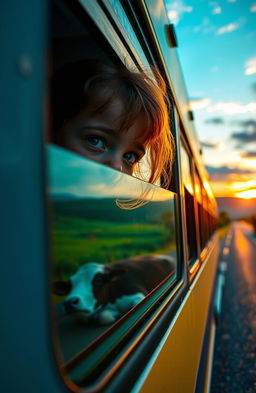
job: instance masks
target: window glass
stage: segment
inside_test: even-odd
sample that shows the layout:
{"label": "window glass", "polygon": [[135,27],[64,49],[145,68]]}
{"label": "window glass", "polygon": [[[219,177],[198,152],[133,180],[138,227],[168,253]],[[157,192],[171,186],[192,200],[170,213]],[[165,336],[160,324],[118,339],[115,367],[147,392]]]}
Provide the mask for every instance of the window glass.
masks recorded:
{"label": "window glass", "polygon": [[202,193],[202,184],[201,182],[198,174],[196,170],[195,177],[195,191],[197,204],[198,214],[199,230],[199,234],[200,242],[199,240],[200,246],[200,250],[202,250],[204,246],[204,214],[203,210]]}
{"label": "window glass", "polygon": [[[76,383],[102,365],[113,353],[118,354],[124,341],[155,309],[161,301],[173,287],[177,273],[174,193],[159,187],[160,181],[162,186],[167,188],[168,175],[164,169],[170,166],[173,150],[168,123],[168,111],[163,93],[152,77],[152,72],[141,74],[137,68],[128,69],[120,60],[107,41],[80,6],[69,9],[62,1],[52,8],[50,87],[50,113],[51,125],[49,129],[48,167],[52,270],[52,297],[56,322],[59,360],[62,370],[71,370],[69,377]],[[111,34],[112,25],[104,18],[106,34]],[[95,2],[95,13],[100,8]],[[116,47],[123,48],[121,40]],[[114,33],[113,39],[119,40]],[[163,132],[156,128],[160,125]],[[133,63],[130,57],[128,63]]]}
{"label": "window glass", "polygon": [[192,175],[191,170],[190,162],[190,158],[188,154],[183,146],[181,146],[181,160],[182,180],[184,188],[185,205],[187,236],[188,247],[189,261],[191,265],[197,257],[197,247],[195,217],[194,194],[194,188]]}
{"label": "window glass", "polygon": [[194,189],[191,172],[190,164],[190,160],[188,155],[186,151],[182,146],[181,148],[181,158],[182,174],[182,178],[183,184],[186,189],[189,193],[190,195],[194,195]]}
{"label": "window glass", "polygon": [[199,204],[202,203],[201,188],[201,186],[199,176],[197,172],[195,174],[195,193],[196,199]]}
{"label": "window glass", "polygon": [[203,185],[203,183],[201,188],[202,196],[202,234],[202,247],[204,248],[206,244],[207,240],[207,195]]}
{"label": "window glass", "polygon": [[209,215],[210,203],[209,198],[205,189],[205,201],[204,205],[205,215],[205,225],[206,239],[206,243],[209,240],[210,234],[209,217]]}
{"label": "window glass", "polygon": [[[174,210],[174,194],[168,191],[84,158],[56,146],[48,146],[49,195],[51,204],[51,235],[53,270],[53,299],[63,362],[65,363],[91,344],[103,333],[138,304],[144,301],[160,283],[168,281],[168,287],[176,276],[176,242]],[[130,328],[149,307],[148,304],[145,310],[139,311]],[[150,301],[154,300],[151,294]]]}

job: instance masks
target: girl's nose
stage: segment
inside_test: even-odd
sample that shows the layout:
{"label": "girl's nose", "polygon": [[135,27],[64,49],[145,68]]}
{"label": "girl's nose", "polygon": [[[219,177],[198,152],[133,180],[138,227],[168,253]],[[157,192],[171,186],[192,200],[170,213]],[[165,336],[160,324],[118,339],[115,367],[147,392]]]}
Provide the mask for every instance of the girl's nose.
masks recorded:
{"label": "girl's nose", "polygon": [[103,163],[108,166],[120,171],[122,171],[122,156],[119,154],[110,153],[107,157],[106,156]]}

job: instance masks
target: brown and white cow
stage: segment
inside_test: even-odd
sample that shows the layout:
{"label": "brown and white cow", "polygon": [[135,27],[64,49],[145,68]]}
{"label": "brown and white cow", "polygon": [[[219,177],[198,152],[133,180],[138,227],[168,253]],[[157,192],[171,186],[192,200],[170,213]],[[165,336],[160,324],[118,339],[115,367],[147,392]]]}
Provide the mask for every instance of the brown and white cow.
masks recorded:
{"label": "brown and white cow", "polygon": [[175,271],[175,263],[171,256],[165,255],[150,255],[148,256],[139,256],[104,265],[99,263],[90,262],[80,267],[76,273],[70,277],[69,281],[58,281],[53,283],[53,290],[55,294],[64,295],[68,295],[64,301],[65,313],[74,313],[85,321],[93,320],[100,324],[111,324],[136,305],[164,279]]}

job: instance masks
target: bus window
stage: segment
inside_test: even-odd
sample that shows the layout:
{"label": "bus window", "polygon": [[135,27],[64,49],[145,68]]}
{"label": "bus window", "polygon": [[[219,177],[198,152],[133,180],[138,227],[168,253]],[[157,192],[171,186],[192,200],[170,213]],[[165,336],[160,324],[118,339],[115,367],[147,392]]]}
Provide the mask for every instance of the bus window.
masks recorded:
{"label": "bus window", "polygon": [[202,198],[202,193],[201,188],[202,190],[202,184],[200,180],[198,172],[196,170],[195,177],[195,190],[196,200],[198,212],[199,233],[200,243],[200,250],[202,250],[203,249],[204,227],[203,205]]}
{"label": "bus window", "polygon": [[201,207],[202,215],[202,248],[204,248],[207,242],[207,204],[207,194],[202,184],[201,193],[202,191],[202,203]]}
{"label": "bus window", "polygon": [[[162,142],[156,139],[154,145],[147,136],[150,116],[145,116],[141,108],[128,102],[127,106],[113,93],[126,91],[124,86],[119,86],[116,69],[126,78],[130,77],[118,58],[109,48],[103,37],[88,25],[81,24],[69,9],[55,8],[53,14],[53,27],[52,50],[53,72],[51,76],[51,126],[48,151],[48,173],[51,222],[50,226],[51,238],[53,304],[59,347],[58,351],[61,368],[69,379],[81,386],[90,380],[91,376],[101,372],[105,363],[121,352],[127,339],[156,309],[160,301],[170,294],[177,279],[177,267],[174,193],[154,183],[167,177],[162,171],[164,161],[160,159],[168,153],[170,163],[172,153],[171,136],[165,140],[169,150],[160,149],[161,154],[155,155]],[[146,84],[137,76],[137,84]],[[84,100],[90,98],[88,106],[84,107]],[[107,157],[105,161],[99,159],[102,154]],[[84,79],[84,69],[89,76]],[[153,88],[160,98],[158,88]],[[113,158],[117,158],[117,164],[112,163]],[[121,126],[127,129],[119,132]],[[103,80],[106,88],[101,88]],[[135,169],[140,164],[139,172]]]}
{"label": "bus window", "polygon": [[196,181],[198,190],[197,199],[198,211],[199,219],[200,241],[200,250],[202,251],[206,245],[211,236],[213,232],[213,227],[212,222],[213,218],[211,215],[211,207],[210,200],[204,187],[202,183],[199,179],[199,178],[198,174],[196,177]]}
{"label": "bus window", "polygon": [[187,237],[188,247],[189,261],[191,265],[195,261],[197,257],[197,249],[196,226],[195,216],[194,197],[194,187],[192,175],[191,170],[190,158],[188,154],[183,146],[181,146],[181,159],[182,179],[184,190],[185,203],[186,217]]}

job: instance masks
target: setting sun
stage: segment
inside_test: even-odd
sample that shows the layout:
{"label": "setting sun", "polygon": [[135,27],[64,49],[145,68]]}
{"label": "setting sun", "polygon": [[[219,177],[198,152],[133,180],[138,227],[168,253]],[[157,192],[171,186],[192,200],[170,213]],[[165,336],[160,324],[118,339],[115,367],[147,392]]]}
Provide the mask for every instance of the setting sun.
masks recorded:
{"label": "setting sun", "polygon": [[228,181],[212,182],[212,186],[215,194],[218,197],[233,197],[246,199],[255,198],[256,196],[256,180],[252,180],[242,181],[240,178],[240,181]]}
{"label": "setting sun", "polygon": [[256,189],[252,189],[254,190],[249,190],[237,193],[235,193],[235,196],[239,198],[248,199],[256,198]]}
{"label": "setting sun", "polygon": [[256,180],[248,180],[246,181],[236,181],[231,183],[230,185],[231,189],[235,192],[236,191],[247,191],[248,188],[256,187]]}

